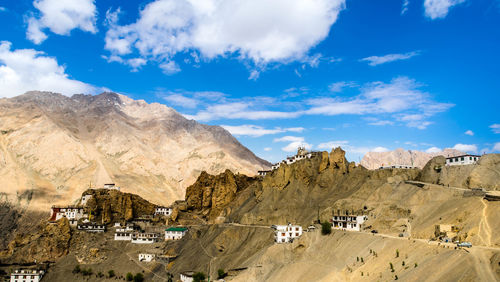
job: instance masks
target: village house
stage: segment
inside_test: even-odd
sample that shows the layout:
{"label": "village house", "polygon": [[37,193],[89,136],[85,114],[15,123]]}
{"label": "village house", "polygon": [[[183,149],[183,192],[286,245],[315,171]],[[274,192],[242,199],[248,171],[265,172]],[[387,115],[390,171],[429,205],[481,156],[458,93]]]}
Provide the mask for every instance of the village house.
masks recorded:
{"label": "village house", "polygon": [[132,239],[132,233],[134,232],[126,232],[116,231],[114,235],[114,240],[119,241],[131,241]]}
{"label": "village house", "polygon": [[268,172],[269,173],[272,171],[270,170],[260,170],[259,172],[258,170],[258,175],[262,177],[266,176]]}
{"label": "village house", "polygon": [[11,277],[10,281],[13,282],[37,282],[41,280],[45,272],[42,270],[15,270],[15,271],[11,273]]}
{"label": "village house", "polygon": [[92,195],[90,194],[86,194],[88,195],[82,195],[81,201],[81,205],[84,206],[85,206],[87,202],[91,197],[92,199]]}
{"label": "village house", "polygon": [[454,157],[450,157],[446,158],[446,164],[447,166],[460,165],[467,165],[476,164],[478,160],[479,160],[481,156],[477,155],[473,155],[465,154],[467,155],[463,155]]}
{"label": "village house", "polygon": [[275,230],[275,242],[278,243],[286,243],[294,241],[292,240],[301,236],[303,231],[301,226],[296,225],[292,225],[290,222],[288,225],[276,225],[274,226]]}
{"label": "village house", "polygon": [[107,183],[109,184],[104,184],[103,187],[103,189],[115,190],[120,191],[120,187],[117,186],[113,183]]}
{"label": "village house", "polygon": [[154,254],[150,254],[142,253],[138,255],[138,258],[140,262],[151,262],[155,257],[155,255]]}
{"label": "village house", "polygon": [[157,206],[155,209],[155,215],[159,215],[170,216],[172,213],[172,208],[167,207]]}
{"label": "village house", "polygon": [[149,244],[154,243],[159,241],[160,233],[148,232],[143,233],[135,232],[133,234],[132,232],[131,242],[137,244]]}
{"label": "village house", "polygon": [[165,229],[165,240],[178,240],[180,239],[187,233],[188,229],[184,227],[172,227]]}
{"label": "village house", "polygon": [[89,223],[86,223],[78,224],[76,229],[88,232],[105,232],[106,230],[106,225],[104,224],[100,224],[93,222]]}
{"label": "village house", "polygon": [[180,275],[180,280],[183,282],[193,282],[193,275],[196,273],[193,271],[187,271],[185,272],[181,272]]}
{"label": "village house", "polygon": [[346,210],[345,214],[340,214],[340,212],[333,216],[332,221],[331,219],[333,229],[339,229],[351,231],[361,231],[361,229],[364,223],[367,219],[367,216],[363,215],[361,215],[349,214]]}
{"label": "village house", "polygon": [[393,165],[383,166],[379,167],[379,169],[413,169],[417,167],[409,165],[404,165],[397,164]]}
{"label": "village house", "polygon": [[64,217],[66,217],[69,221],[71,225],[76,225],[79,219],[83,218],[85,216],[84,212],[84,208],[80,206],[52,206],[51,211],[51,216],[49,220],[49,222],[55,222],[60,219]]}

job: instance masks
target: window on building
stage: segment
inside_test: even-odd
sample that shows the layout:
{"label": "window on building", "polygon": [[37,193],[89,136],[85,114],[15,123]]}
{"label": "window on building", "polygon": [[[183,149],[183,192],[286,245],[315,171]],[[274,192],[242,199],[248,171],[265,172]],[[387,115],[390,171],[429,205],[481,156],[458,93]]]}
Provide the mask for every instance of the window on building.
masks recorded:
{"label": "window on building", "polygon": [[464,157],[461,157],[461,161],[464,161]]}

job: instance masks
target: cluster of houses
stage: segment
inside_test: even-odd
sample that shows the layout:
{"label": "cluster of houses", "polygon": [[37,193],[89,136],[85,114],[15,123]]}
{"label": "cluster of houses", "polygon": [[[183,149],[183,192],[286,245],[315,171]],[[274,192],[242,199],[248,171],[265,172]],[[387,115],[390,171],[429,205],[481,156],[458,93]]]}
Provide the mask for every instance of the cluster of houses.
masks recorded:
{"label": "cluster of houses", "polygon": [[272,165],[271,170],[264,170],[258,171],[258,175],[263,177],[264,176],[268,173],[279,168],[282,164],[286,164],[289,165],[301,160],[305,159],[309,159],[317,155],[319,153],[317,152],[305,150],[307,149],[304,147],[299,147],[296,155],[287,157],[286,159],[282,161]]}
{"label": "cluster of houses", "polygon": [[[481,156],[477,155],[474,155],[467,154],[458,156],[451,157],[447,157],[446,160],[446,165],[448,166],[463,165],[469,165],[476,164],[479,160]],[[380,166],[379,169],[412,169],[417,167],[410,165],[393,164],[395,165],[388,165],[384,166],[384,165]]]}
{"label": "cluster of houses", "polygon": [[44,270],[28,269],[24,269],[22,270],[15,270],[11,273],[11,277],[10,281],[13,282],[38,282],[42,279],[45,272]]}

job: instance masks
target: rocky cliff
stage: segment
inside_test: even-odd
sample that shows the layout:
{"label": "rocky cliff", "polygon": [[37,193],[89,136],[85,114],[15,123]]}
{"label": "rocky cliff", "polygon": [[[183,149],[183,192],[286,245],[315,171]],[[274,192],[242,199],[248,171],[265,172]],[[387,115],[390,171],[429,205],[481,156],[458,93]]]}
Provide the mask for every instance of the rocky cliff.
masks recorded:
{"label": "rocky cliff", "polygon": [[400,148],[393,151],[383,152],[370,152],[366,153],[361,161],[361,165],[369,169],[377,169],[382,166],[397,165],[409,165],[414,166],[419,168],[423,168],[429,160],[437,156],[446,156],[444,157],[463,155],[464,153],[460,151],[452,149],[447,148],[440,152],[430,153],[413,150],[405,150]]}
{"label": "rocky cliff", "polygon": [[165,204],[184,198],[185,188],[194,182],[203,170],[215,175],[228,169],[253,176],[256,171],[267,167],[269,163],[257,157],[221,127],[204,125],[192,120],[188,120],[171,108],[157,103],[149,104],[141,100],[136,100],[114,93],[105,93],[95,96],[78,94],[71,97],[45,92],[29,92],[23,95],[8,99],[0,99],[0,175],[2,182],[0,193],[6,195],[10,202],[15,202],[18,194],[28,191],[36,191],[30,205],[39,210],[46,209],[55,203],[66,203],[76,198],[91,185],[98,188],[105,183],[113,182],[150,200]]}

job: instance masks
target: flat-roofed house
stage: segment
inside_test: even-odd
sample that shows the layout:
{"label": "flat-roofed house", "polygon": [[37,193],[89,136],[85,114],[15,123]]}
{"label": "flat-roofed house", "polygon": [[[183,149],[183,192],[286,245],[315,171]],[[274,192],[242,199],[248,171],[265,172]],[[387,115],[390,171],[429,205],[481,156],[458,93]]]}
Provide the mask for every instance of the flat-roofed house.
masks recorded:
{"label": "flat-roofed house", "polygon": [[187,233],[188,229],[184,227],[170,227],[166,229],[165,230],[165,240],[178,240],[180,239]]}
{"label": "flat-roofed house", "polygon": [[459,156],[451,157],[447,157],[446,160],[446,165],[450,166],[457,165],[467,165],[476,164],[479,160],[481,156],[477,155],[471,155],[468,154]]}

